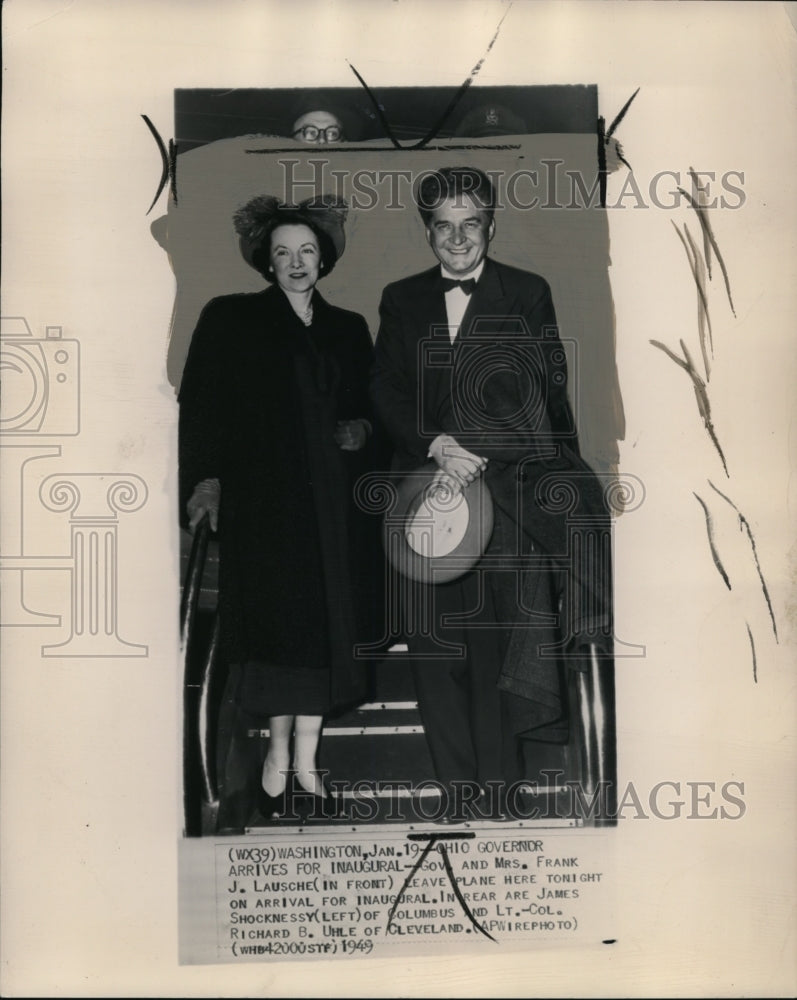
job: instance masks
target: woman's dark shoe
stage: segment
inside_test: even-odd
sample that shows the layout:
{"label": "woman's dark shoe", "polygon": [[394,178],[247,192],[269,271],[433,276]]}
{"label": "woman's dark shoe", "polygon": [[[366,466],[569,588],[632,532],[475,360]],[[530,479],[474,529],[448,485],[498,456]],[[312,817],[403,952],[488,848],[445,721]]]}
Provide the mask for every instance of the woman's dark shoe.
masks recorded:
{"label": "woman's dark shoe", "polygon": [[267,793],[261,784],[258,788],[257,806],[259,811],[263,818],[267,820],[281,818],[286,814],[287,808],[287,788],[283,790],[280,794],[273,796]]}
{"label": "woman's dark shoe", "polygon": [[320,777],[326,795],[320,795],[302,785],[297,774],[293,772],[290,784],[290,800],[289,809],[290,813],[305,822],[309,819],[346,819],[346,812],[343,799],[331,790],[324,776]]}

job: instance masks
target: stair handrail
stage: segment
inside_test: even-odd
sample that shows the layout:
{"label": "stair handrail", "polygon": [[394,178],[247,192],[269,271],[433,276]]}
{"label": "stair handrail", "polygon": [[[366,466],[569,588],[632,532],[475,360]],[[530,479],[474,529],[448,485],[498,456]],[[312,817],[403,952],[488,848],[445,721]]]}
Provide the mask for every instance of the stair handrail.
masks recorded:
{"label": "stair handrail", "polygon": [[[214,741],[209,722],[210,710],[209,694],[215,666],[219,637],[218,611],[215,612],[211,639],[202,659],[202,667],[197,683],[193,681],[189,669],[196,644],[195,627],[210,537],[209,516],[205,514],[195,529],[181,597],[180,620],[183,657],[184,697],[183,744],[184,806],[185,831],[187,836],[201,836],[202,830],[189,801],[188,783],[187,778],[192,764],[198,767],[204,805],[211,806],[218,804],[218,791],[212,764],[213,754],[211,745]],[[188,718],[188,709],[192,701],[186,696],[198,690],[199,697],[196,701],[196,714],[194,718]]]}

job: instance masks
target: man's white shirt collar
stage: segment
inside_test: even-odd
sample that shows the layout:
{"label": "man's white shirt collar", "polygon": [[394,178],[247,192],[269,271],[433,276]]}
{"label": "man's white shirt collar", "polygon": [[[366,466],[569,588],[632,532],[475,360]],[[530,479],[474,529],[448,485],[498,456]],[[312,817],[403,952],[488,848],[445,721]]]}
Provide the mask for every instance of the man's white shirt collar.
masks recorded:
{"label": "man's white shirt collar", "polygon": [[440,265],[442,277],[458,281],[462,281],[472,279],[478,281],[483,271],[485,264],[485,260],[484,257],[475,270],[464,276],[462,275],[451,272],[441,263]]}
{"label": "man's white shirt collar", "polygon": [[[460,288],[455,287],[444,293],[446,308],[450,342],[453,344],[457,336],[471,297]],[[459,282],[472,279],[478,281],[484,268],[484,258],[475,270],[464,276],[450,272],[441,264],[441,273],[444,278],[449,278]]]}

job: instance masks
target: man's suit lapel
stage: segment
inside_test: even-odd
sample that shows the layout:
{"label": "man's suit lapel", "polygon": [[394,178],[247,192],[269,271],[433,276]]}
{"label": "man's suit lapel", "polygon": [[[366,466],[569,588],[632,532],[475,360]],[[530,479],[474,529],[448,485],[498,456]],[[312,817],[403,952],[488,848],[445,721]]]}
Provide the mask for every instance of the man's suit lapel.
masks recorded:
{"label": "man's suit lapel", "polygon": [[447,326],[447,315],[439,265],[423,273],[419,291],[415,300],[411,305],[418,319],[419,339],[427,339],[431,336],[447,338],[447,331],[439,328]]}
{"label": "man's suit lapel", "polygon": [[[433,335],[441,338],[441,344],[447,337],[447,315],[440,268],[437,266],[423,273],[421,286],[415,301],[411,306],[418,320],[419,338],[426,339]],[[458,336],[470,333],[473,320],[480,316],[503,317],[507,296],[499,269],[491,259],[487,258],[484,265],[484,270],[472,294],[462,321]]]}
{"label": "man's suit lapel", "polygon": [[411,306],[416,317],[417,339],[416,343],[417,385],[421,385],[425,408],[433,421],[433,414],[439,413],[441,403],[450,393],[450,377],[451,365],[446,363],[444,353],[451,350],[448,333],[446,308],[439,265],[424,273],[414,301]]}
{"label": "man's suit lapel", "polygon": [[474,333],[472,329],[473,321],[481,317],[490,317],[493,321],[487,325],[485,336],[500,335],[501,320],[505,313],[507,297],[498,268],[488,258],[469,302],[452,350],[448,333],[446,305],[439,266],[427,271],[413,307],[418,320],[419,340],[435,345],[432,358],[425,349],[418,354],[418,364],[424,364],[424,370],[418,372],[418,377],[423,380],[423,395],[425,406],[432,420],[451,428],[455,423],[451,407],[452,377],[454,370],[454,357],[463,340]]}
{"label": "man's suit lapel", "polygon": [[[457,339],[459,343],[462,337],[468,337],[475,333],[473,326],[474,320],[483,317],[501,318],[505,316],[506,295],[499,270],[491,260],[487,258],[484,265],[484,270],[472,294],[462,321]],[[497,323],[493,322],[489,326],[489,332],[495,332]]]}

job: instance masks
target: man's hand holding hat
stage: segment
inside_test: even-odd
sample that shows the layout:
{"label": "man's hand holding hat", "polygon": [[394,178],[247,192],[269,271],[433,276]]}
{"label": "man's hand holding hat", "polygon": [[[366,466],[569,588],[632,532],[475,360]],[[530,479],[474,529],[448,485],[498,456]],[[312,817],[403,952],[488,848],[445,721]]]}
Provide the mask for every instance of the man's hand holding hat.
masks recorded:
{"label": "man's hand holding hat", "polygon": [[449,482],[450,487],[455,495],[481,475],[486,469],[488,460],[472,453],[459,445],[453,436],[445,434],[436,436],[429,449],[428,455],[435,460],[441,472]]}

